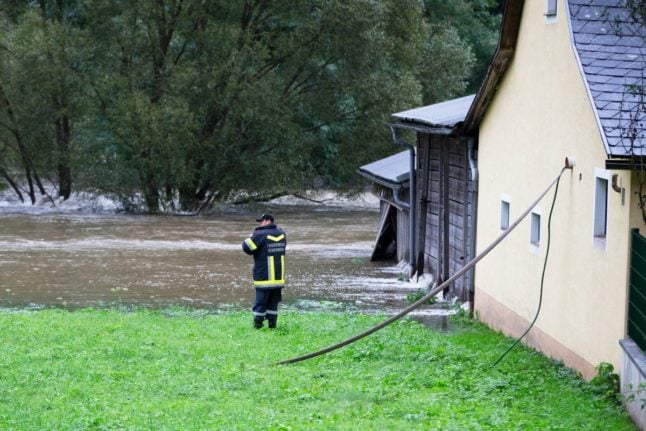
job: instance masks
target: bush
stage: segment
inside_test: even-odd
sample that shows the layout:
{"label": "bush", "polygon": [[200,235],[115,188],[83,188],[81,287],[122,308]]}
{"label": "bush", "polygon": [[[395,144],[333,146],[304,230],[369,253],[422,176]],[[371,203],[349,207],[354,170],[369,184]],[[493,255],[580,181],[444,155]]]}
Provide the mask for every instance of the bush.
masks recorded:
{"label": "bush", "polygon": [[620,402],[620,378],[618,374],[613,372],[614,368],[612,364],[606,362],[602,362],[595,367],[597,374],[590,382],[592,386],[593,391],[602,398],[618,403]]}

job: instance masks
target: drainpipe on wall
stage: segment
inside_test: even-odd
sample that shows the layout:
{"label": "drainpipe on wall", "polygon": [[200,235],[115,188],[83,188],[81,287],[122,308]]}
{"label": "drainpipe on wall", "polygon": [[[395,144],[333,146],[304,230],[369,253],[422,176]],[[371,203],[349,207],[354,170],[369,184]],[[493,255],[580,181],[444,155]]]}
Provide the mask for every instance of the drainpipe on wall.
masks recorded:
{"label": "drainpipe on wall", "polygon": [[[471,137],[468,141],[468,157],[471,175],[470,191],[471,199],[469,199],[469,206],[468,210],[469,216],[469,231],[467,249],[469,254],[468,261],[475,257],[476,228],[478,183],[478,174],[477,161],[475,155],[475,138]],[[475,283],[474,278],[475,270],[471,269],[469,276],[467,285],[468,293],[468,300],[470,303],[471,312],[473,312],[474,300],[474,293]]]}
{"label": "drainpipe on wall", "polygon": [[393,200],[395,204],[404,209],[409,210],[410,210],[410,202],[405,202],[400,198],[401,194],[402,186],[398,185],[394,185],[393,187],[392,185],[393,195]]}
{"label": "drainpipe on wall", "polygon": [[[415,238],[414,234],[415,224],[415,190],[415,148],[403,140],[399,138],[398,129],[393,126],[390,126],[393,142],[397,145],[402,146],[408,149],[410,153],[409,184],[409,204],[403,207],[408,207],[409,215],[409,279],[416,272],[415,257]],[[403,204],[399,197],[399,187],[393,189],[393,195],[396,203]]]}

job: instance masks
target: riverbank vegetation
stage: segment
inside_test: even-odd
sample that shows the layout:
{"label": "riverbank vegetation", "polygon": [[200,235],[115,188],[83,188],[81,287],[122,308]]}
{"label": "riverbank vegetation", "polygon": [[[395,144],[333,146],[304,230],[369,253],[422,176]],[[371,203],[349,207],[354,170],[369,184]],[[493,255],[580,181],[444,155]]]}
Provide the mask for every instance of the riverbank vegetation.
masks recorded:
{"label": "riverbank vegetation", "polygon": [[322,187],[345,189],[357,184],[356,167],[395,151],[385,123],[392,113],[476,91],[496,46],[501,0],[425,0],[397,1],[346,0],[295,2],[287,0],[220,0],[207,2],[192,0],[129,1],[89,0],[0,1],[0,187],[33,204],[54,187],[53,199],[68,199],[74,191],[92,191],[117,197],[128,211],[198,210],[242,192],[258,198]]}
{"label": "riverbank vegetation", "polygon": [[82,310],[0,311],[0,337],[4,342],[0,355],[0,428],[17,430],[38,429],[225,429],[256,430],[339,429],[546,430],[605,429],[634,430],[624,411],[568,369],[523,346],[513,351],[495,369],[490,366],[511,341],[473,321],[454,320],[450,332],[436,332],[412,321],[398,322],[352,345],[316,359],[287,366],[272,366],[272,362],[313,351],[355,334],[381,321],[381,317],[356,314],[310,313],[289,312],[281,316],[278,330],[252,330],[249,312],[235,312],[218,315],[179,309],[156,311]]}

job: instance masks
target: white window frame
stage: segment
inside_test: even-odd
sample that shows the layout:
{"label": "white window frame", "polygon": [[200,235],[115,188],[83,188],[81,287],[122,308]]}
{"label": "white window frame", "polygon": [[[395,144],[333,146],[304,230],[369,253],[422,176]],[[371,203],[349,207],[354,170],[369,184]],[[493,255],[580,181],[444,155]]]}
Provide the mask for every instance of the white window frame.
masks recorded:
{"label": "white window frame", "polygon": [[[605,251],[607,247],[609,211],[609,191],[611,175],[609,171],[595,167],[593,193],[592,229],[593,245],[597,248]],[[605,185],[605,196],[603,196],[604,190]]]}
{"label": "white window frame", "polygon": [[511,220],[511,216],[510,211],[511,201],[510,197],[506,194],[501,194],[500,199],[500,231],[504,231],[509,228]]}
{"label": "white window frame", "polygon": [[529,251],[533,254],[539,254],[541,241],[542,241],[542,210],[539,206],[532,209],[530,216],[529,243]]}

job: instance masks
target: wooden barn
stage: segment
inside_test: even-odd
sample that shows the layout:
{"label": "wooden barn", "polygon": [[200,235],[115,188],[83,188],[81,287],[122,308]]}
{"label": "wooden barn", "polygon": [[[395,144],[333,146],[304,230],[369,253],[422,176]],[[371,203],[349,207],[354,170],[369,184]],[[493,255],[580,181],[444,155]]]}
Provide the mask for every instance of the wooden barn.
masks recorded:
{"label": "wooden barn", "polygon": [[[416,205],[414,243],[415,257],[412,263],[418,274],[431,274],[437,284],[441,283],[463,267],[474,255],[474,250],[477,179],[475,139],[458,133],[475,96],[467,96],[440,103],[393,114],[395,121],[389,124],[396,141],[401,130],[413,130],[416,136],[417,158],[415,170],[415,199]],[[469,274],[454,283],[445,293],[464,301],[472,300],[473,276]]]}
{"label": "wooden barn", "polygon": [[[389,124],[395,144],[408,148],[408,150],[363,166],[358,171],[373,182],[375,193],[381,200],[381,215],[376,243],[373,253],[373,260],[395,258],[409,262],[409,276],[431,275],[434,281],[440,283],[461,268],[474,256],[476,184],[477,178],[475,139],[459,134],[459,128],[464,120],[473,100],[474,95],[393,114],[394,121]],[[456,282],[444,293],[464,301],[472,300],[473,276],[469,274]],[[401,139],[404,130],[413,132],[416,140],[415,147]],[[410,177],[411,165],[414,172]]]}
{"label": "wooden barn", "polygon": [[380,219],[377,231],[377,237],[371,258],[372,261],[394,259],[398,261],[409,261],[409,220],[410,156],[409,151],[404,151],[380,160],[361,166],[358,171],[362,175],[370,180],[373,184],[373,192],[380,200]]}

